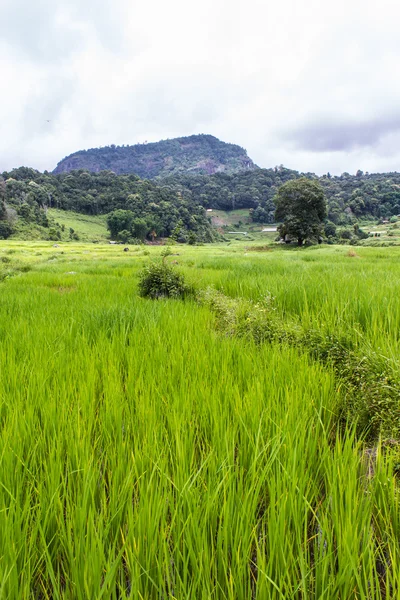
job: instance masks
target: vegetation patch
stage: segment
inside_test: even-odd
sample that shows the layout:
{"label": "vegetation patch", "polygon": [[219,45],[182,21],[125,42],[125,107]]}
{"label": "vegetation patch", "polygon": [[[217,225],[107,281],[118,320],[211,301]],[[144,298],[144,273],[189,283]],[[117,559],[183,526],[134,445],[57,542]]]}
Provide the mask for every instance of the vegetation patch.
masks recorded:
{"label": "vegetation patch", "polygon": [[249,246],[245,248],[246,251],[251,252],[268,252],[272,251],[272,247],[269,245],[255,245],[253,246]]}
{"label": "vegetation patch", "polygon": [[141,297],[154,299],[165,298],[184,298],[190,294],[192,290],[185,280],[184,276],[171,265],[165,261],[166,255],[160,262],[153,262],[146,266],[139,274],[139,293]]}
{"label": "vegetation patch", "polygon": [[341,390],[344,401],[343,407],[345,419],[350,419],[357,423],[360,435],[376,441],[379,437],[400,439],[400,371],[397,363],[368,348],[357,348],[351,335],[326,335],[323,330],[315,330],[302,327],[298,321],[288,319],[284,320],[276,313],[271,296],[267,296],[263,304],[255,304],[248,300],[230,298],[215,289],[209,288],[198,293],[198,301],[211,309],[216,316],[216,328],[227,335],[250,339],[259,344],[267,342],[271,343],[288,344],[308,353],[315,359],[332,367],[341,383]]}

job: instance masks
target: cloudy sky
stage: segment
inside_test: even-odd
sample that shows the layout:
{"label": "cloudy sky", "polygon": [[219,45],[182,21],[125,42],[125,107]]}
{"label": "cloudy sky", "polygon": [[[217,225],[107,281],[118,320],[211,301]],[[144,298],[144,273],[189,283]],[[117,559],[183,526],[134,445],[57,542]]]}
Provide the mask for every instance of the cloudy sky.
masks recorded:
{"label": "cloudy sky", "polygon": [[0,0],[0,90],[0,172],[22,165],[52,170],[63,157],[79,149],[112,144],[131,144],[205,132],[246,148],[250,157],[262,168],[281,164],[298,170],[340,174],[344,172],[400,170],[400,37],[398,33],[400,10],[397,0],[339,0],[328,2],[311,0],[140,0]]}

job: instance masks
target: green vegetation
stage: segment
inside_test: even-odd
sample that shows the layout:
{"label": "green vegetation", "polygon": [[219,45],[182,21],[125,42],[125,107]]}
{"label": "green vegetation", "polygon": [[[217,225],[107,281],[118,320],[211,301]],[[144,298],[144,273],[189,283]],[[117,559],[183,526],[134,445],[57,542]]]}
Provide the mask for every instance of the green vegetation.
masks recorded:
{"label": "green vegetation", "polygon": [[276,216],[277,220],[284,221],[280,227],[280,233],[283,238],[295,237],[300,247],[304,241],[316,241],[321,238],[323,221],[326,217],[326,203],[323,190],[319,183],[305,178],[300,178],[286,183],[279,188],[275,201],[276,207]]}
{"label": "green vegetation", "polygon": [[[400,316],[399,249],[344,246],[276,249],[266,252],[260,244],[244,250],[241,243],[208,247],[175,246],[173,258],[163,248],[136,246],[126,252],[118,245],[39,242],[26,243],[9,240],[0,242],[0,424],[0,597],[80,599],[153,598],[245,599],[379,599],[396,597],[400,584],[398,464],[399,417],[398,399],[389,400],[399,384]],[[138,296],[140,273],[151,263],[163,263],[177,270],[196,288],[198,298],[149,300]]]}
{"label": "green vegetation", "polygon": [[87,242],[106,241],[109,236],[107,229],[106,220],[104,215],[87,215],[70,211],[65,211],[58,209],[47,209],[47,215],[50,220],[55,223],[57,229],[61,229],[62,235],[61,239],[64,241],[71,240],[79,240],[83,242]]}
{"label": "green vegetation", "polygon": [[[54,208],[90,215],[116,215],[116,211],[129,211],[128,227],[116,230],[116,219],[110,230],[112,237],[125,243],[167,237],[190,243],[220,240],[204,209],[227,212],[243,210],[255,227],[275,222],[275,210],[280,188],[291,181],[305,178],[322,186],[327,203],[327,218],[324,224],[324,240],[330,243],[365,243],[368,232],[361,228],[361,223],[368,220],[391,226],[388,244],[396,244],[397,219],[400,212],[400,173],[371,174],[358,171],[355,177],[345,173],[336,178],[329,174],[319,177],[312,173],[300,173],[281,166],[270,169],[261,169],[255,166],[240,147],[224,143],[211,136],[203,135],[123,148],[111,147],[82,152],[64,162],[59,174],[43,173],[24,167],[3,173],[0,179],[0,238],[64,240],[63,230],[50,217],[47,210]],[[121,170],[112,171],[111,160],[122,161],[121,165],[128,164],[133,155],[145,166],[136,170],[141,176],[152,177],[152,181],[140,179],[136,174],[117,175]],[[104,163],[93,163],[92,157],[108,156]],[[109,225],[114,220],[112,216],[108,220]],[[121,166],[122,171],[130,169]]]}
{"label": "green vegetation", "polygon": [[[119,211],[129,211],[130,221],[144,220],[145,235],[152,239],[156,237],[169,237],[179,225],[179,241],[186,241],[191,231],[199,241],[214,241],[217,237],[207,220],[204,208],[191,200],[188,195],[184,195],[168,186],[140,179],[136,175],[118,176],[111,172],[93,174],[83,171],[76,171],[56,176],[21,167],[9,173],[4,173],[5,202],[10,212],[9,222],[17,236],[27,239],[29,235],[35,236],[37,231],[41,238],[55,240],[64,239],[62,227],[51,221],[48,209],[54,208],[91,215],[102,215]],[[121,229],[112,228],[113,235],[118,235],[120,231],[126,231],[126,227],[123,223]],[[135,238],[137,234],[127,231]]]}
{"label": "green vegetation", "polygon": [[131,146],[110,146],[79,151],[65,158],[59,162],[53,173],[59,173],[82,169],[94,172],[110,170],[117,174],[135,174],[142,178],[164,177],[184,172],[211,174],[220,171],[231,173],[245,169],[252,169],[256,168],[244,149],[239,146],[223,142],[211,135],[202,134],[151,143],[138,144]]}
{"label": "green vegetation", "polygon": [[144,268],[139,274],[139,295],[145,298],[157,299],[162,298],[184,298],[190,294],[191,290],[190,286],[186,283],[183,275],[166,262],[166,258],[171,254],[170,248],[166,248],[163,252],[163,257],[161,261],[153,262]]}
{"label": "green vegetation", "polygon": [[368,218],[389,219],[394,215],[400,214],[400,173],[364,174],[360,172],[354,176],[347,173],[334,177],[329,174],[319,177],[312,173],[302,173],[279,166],[272,169],[259,169],[239,172],[231,175],[220,173],[209,176],[194,176],[184,174],[164,180],[182,190],[190,189],[192,199],[208,208],[227,210],[243,208],[250,209],[254,222],[273,223],[275,210],[274,199],[280,186],[287,182],[304,176],[313,181],[319,181],[323,188],[328,205],[328,219],[338,226],[352,226],[354,222]]}

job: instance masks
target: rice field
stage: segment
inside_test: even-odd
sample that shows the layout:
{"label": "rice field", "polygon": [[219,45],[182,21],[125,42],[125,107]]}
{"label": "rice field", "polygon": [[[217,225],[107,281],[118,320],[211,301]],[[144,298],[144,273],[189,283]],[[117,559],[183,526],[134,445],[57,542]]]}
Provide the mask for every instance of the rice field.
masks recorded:
{"label": "rice field", "polygon": [[[0,242],[0,599],[264,600],[269,599],[388,599],[400,596],[400,518],[396,455],[382,438],[367,443],[352,419],[342,420],[346,384],[331,367],[288,343],[259,343],[220,331],[214,311],[193,299],[150,301],[137,296],[138,271],[161,254],[161,247],[132,247],[125,254],[121,245]],[[268,307],[282,320],[329,334],[352,336],[358,352],[383,357],[398,374],[400,315],[400,248],[327,247],[257,251],[234,244],[198,247],[174,246],[169,258],[197,290],[212,286],[228,297]]]}

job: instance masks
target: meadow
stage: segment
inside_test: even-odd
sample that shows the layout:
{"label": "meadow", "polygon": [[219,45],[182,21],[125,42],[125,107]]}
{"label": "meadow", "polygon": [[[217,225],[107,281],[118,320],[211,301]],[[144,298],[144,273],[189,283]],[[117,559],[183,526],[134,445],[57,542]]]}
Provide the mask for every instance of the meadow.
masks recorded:
{"label": "meadow", "polygon": [[[197,290],[215,289],[228,307],[245,304],[298,332],[303,344],[293,344],[290,336],[265,340],[226,327],[212,304],[195,299],[151,301],[138,296],[138,274],[150,260],[159,260],[163,247],[131,246],[126,253],[120,245],[9,241],[0,243],[0,599],[169,599],[218,600],[397,598],[400,592],[400,519],[398,487],[397,398],[393,408],[393,393],[399,380],[400,283],[399,272],[400,248],[347,247],[269,248],[238,243],[193,247],[175,245],[168,259]],[[362,364],[377,365],[371,381],[392,392],[391,419],[372,434],[367,421],[357,422],[357,410],[347,411],[353,391],[348,389],[349,375],[306,345],[315,333],[343,351],[345,339]],[[371,401],[376,416],[387,407],[374,396]],[[366,402],[373,387],[361,389]],[[251,327],[251,311],[244,315]]]}

